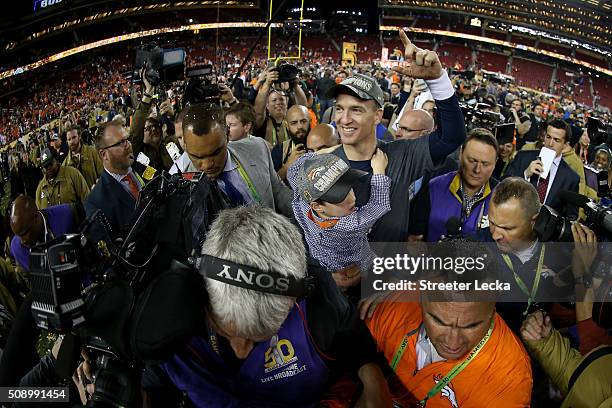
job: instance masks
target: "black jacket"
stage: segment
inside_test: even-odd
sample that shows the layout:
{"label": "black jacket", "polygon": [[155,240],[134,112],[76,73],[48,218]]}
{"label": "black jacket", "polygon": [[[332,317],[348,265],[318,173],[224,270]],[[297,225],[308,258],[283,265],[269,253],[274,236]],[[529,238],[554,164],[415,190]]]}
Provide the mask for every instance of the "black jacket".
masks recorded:
{"label": "black jacket", "polygon": [[[563,159],[561,161],[548,195],[544,204],[548,205],[560,213],[572,218],[576,219],[578,215],[578,209],[576,206],[563,203],[559,197],[559,192],[565,190],[578,193],[580,178],[569,166]],[[516,177],[524,178],[524,173],[532,161],[538,159],[539,151],[522,151],[518,152],[506,171],[504,178],[513,176]],[[529,181],[537,188],[538,176],[532,176]]]}

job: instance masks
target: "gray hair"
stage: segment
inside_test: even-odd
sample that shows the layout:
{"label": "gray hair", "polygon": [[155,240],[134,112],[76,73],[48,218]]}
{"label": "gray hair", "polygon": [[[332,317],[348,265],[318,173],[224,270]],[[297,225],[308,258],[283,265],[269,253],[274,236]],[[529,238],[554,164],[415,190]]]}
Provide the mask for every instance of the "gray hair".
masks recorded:
{"label": "gray hair", "polygon": [[[202,253],[260,269],[264,271],[273,271],[281,275],[300,279],[304,277],[306,272],[306,257],[304,244],[299,229],[283,216],[266,207],[258,206],[246,206],[222,211],[213,223],[202,248]],[[224,325],[231,324],[240,337],[251,338],[269,337],[278,331],[295,302],[295,298],[259,292],[230,285],[210,279],[205,279],[209,297],[211,311],[218,323]]]}
{"label": "gray hair", "polygon": [[522,212],[528,219],[539,213],[541,206],[536,188],[530,183],[523,178],[515,177],[510,177],[505,179],[495,187],[491,200],[496,205],[505,203],[512,198],[516,198],[519,202],[523,211]]}

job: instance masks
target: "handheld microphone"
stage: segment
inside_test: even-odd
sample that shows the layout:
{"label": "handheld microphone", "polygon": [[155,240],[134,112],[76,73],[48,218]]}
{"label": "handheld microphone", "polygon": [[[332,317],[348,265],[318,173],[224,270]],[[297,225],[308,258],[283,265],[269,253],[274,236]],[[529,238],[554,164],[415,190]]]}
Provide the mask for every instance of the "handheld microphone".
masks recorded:
{"label": "handheld microphone", "polygon": [[462,228],[462,224],[459,218],[455,217],[450,217],[447,221],[445,225],[446,229],[446,237],[460,236]]}

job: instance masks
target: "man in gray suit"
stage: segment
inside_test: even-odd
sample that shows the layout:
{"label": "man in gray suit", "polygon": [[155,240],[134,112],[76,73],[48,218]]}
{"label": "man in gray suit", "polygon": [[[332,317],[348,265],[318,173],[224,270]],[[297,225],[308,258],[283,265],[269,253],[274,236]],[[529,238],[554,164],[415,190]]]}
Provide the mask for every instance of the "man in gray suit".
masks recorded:
{"label": "man in gray suit", "polygon": [[275,171],[269,150],[264,140],[259,138],[247,138],[229,143],[225,122],[221,109],[217,105],[205,104],[197,104],[187,107],[183,120],[183,134],[185,146],[184,156],[172,166],[170,173],[203,171],[209,179],[216,181],[234,206],[257,203],[267,206],[286,216],[293,218],[291,190],[282,182]]}

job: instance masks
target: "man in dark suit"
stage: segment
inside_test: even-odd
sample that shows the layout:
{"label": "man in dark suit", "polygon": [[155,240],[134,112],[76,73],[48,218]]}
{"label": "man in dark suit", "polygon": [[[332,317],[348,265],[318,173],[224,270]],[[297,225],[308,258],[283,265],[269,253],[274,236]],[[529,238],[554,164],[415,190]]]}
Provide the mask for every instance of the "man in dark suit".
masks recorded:
{"label": "man in dark suit", "polygon": [[100,208],[106,221],[96,219],[90,231],[90,237],[96,241],[103,240],[108,242],[122,235],[123,231],[128,228],[139,194],[145,183],[139,175],[131,169],[134,159],[132,147],[124,128],[118,123],[110,121],[104,128],[99,130],[95,139],[95,145],[102,159],[104,170],[95,186],[85,201],[85,208],[87,216]]}
{"label": "man in dark suit", "polygon": [[562,157],[563,148],[569,141],[571,134],[571,127],[562,120],[554,119],[548,125],[544,143],[544,146],[554,150],[556,155],[546,180],[538,176],[543,172],[543,164],[539,157],[539,151],[520,151],[513,160],[505,174],[506,177],[514,176],[523,178],[536,187],[542,204],[548,205],[558,212],[577,219],[579,209],[575,206],[563,203],[558,196],[559,191],[567,190],[578,194],[580,178],[567,164]]}
{"label": "man in dark suit", "polygon": [[[226,195],[233,207],[252,204],[261,204],[291,218],[293,217],[292,202],[293,193],[280,179],[274,168],[269,149],[262,138],[247,138],[231,142],[229,140],[224,119],[219,107],[208,104],[197,104],[188,106],[183,121],[183,132],[187,159],[182,164],[181,172],[190,172],[199,171],[204,172],[209,179],[215,181],[219,187]],[[173,166],[171,173],[177,171],[177,166]]]}

